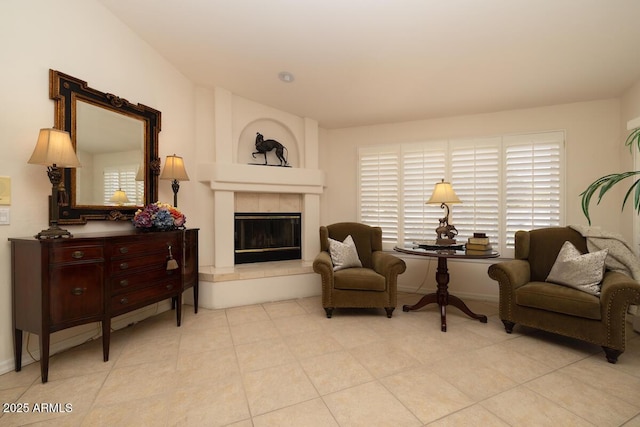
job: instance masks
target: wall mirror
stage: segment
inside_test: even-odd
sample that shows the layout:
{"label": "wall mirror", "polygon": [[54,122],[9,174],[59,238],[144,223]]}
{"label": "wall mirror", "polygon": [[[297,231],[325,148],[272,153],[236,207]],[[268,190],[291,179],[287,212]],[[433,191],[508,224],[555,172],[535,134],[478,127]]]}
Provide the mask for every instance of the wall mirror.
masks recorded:
{"label": "wall mirror", "polygon": [[50,70],[50,98],[55,101],[55,127],[69,132],[82,168],[64,170],[64,186],[68,193],[68,203],[59,206],[59,224],[84,224],[89,220],[130,220],[138,208],[157,200],[160,160],[158,156],[158,137],[161,127],[161,112],[141,104],[135,105],[120,97],[90,88],[86,82],[54,70]]}

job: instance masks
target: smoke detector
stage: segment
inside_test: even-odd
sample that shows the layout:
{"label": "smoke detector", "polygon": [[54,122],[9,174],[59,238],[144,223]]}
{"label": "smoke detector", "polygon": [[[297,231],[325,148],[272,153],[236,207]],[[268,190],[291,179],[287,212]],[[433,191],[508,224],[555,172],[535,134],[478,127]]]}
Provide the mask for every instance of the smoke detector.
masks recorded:
{"label": "smoke detector", "polygon": [[292,73],[285,71],[283,71],[278,74],[278,78],[282,81],[286,83],[290,83],[294,81],[294,77]]}

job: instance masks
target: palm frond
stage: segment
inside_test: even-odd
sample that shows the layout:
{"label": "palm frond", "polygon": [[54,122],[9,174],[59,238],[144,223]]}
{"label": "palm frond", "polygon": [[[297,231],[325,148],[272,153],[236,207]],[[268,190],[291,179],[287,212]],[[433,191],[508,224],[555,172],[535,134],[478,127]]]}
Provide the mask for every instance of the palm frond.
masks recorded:
{"label": "palm frond", "polygon": [[627,191],[623,200],[622,209],[624,209],[628,199],[632,192],[634,193],[634,208],[639,215],[640,213],[640,179],[637,179],[631,186]]}
{"label": "palm frond", "polygon": [[625,144],[631,151],[635,139],[635,144],[640,152],[640,127],[637,128],[633,129],[626,139]]}
{"label": "palm frond", "polygon": [[[586,190],[580,194],[581,198],[581,205],[583,213],[591,225],[591,220],[589,212],[589,207],[594,194],[598,193],[596,205],[600,203],[604,195],[616,184],[625,179],[636,175],[640,175],[640,171],[630,171],[626,172],[606,175],[598,179],[588,186]],[[626,194],[622,206],[623,209],[628,198],[635,188],[636,192],[634,198],[634,207],[640,214],[640,187],[639,180],[636,180],[629,189]]]}
{"label": "palm frond", "polygon": [[[608,174],[598,179],[589,185],[586,190],[580,193],[581,199],[581,206],[583,213],[587,219],[589,224],[591,224],[591,220],[589,212],[589,207],[594,194],[598,193],[597,201],[596,205],[600,203],[604,195],[614,186],[621,181],[625,179],[636,175],[640,175],[640,171],[630,171],[628,172]],[[622,205],[623,210],[632,193],[634,193],[634,208],[640,216],[640,178],[631,185],[625,194]],[[640,127],[632,130],[626,139],[625,144],[631,152],[634,144],[640,152]]]}

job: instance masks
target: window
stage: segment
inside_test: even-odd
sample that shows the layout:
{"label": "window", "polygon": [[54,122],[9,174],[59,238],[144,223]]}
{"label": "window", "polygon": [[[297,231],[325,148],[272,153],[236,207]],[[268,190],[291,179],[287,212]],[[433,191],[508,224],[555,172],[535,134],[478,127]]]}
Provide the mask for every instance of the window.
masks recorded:
{"label": "window", "polygon": [[498,217],[500,219],[500,190],[499,185],[501,160],[500,139],[491,139],[451,142],[450,176],[452,185],[463,204],[453,206],[452,222],[459,231],[458,239],[465,240],[472,235],[474,231],[485,232],[492,242],[498,242],[500,234]]}
{"label": "window", "polygon": [[505,138],[505,175],[504,193],[505,215],[503,221],[505,228],[507,247],[514,247],[514,233],[521,229],[529,229],[561,225],[562,221],[562,187],[561,170],[564,135],[559,133],[547,133],[545,134],[514,136]]}
{"label": "window", "polygon": [[105,205],[111,205],[115,202],[111,200],[117,190],[124,190],[131,205],[143,205],[144,181],[136,181],[136,176],[139,165],[126,165],[116,167],[105,167],[104,172],[104,184],[103,201]]}
{"label": "window", "polygon": [[399,203],[399,195],[400,189],[398,180],[399,160],[397,150],[393,149],[389,150],[378,148],[369,153],[363,149],[360,153],[359,167],[360,187],[359,203],[361,221],[368,224],[375,224],[383,229],[383,236],[390,241],[397,241],[398,237]]}
{"label": "window", "polygon": [[441,210],[425,204],[433,189],[435,184],[445,176],[446,152],[446,142],[441,141],[428,144],[412,144],[403,146],[402,155],[402,166],[403,189],[402,210],[403,214],[401,219],[402,239],[398,240],[415,241],[434,239],[434,229],[438,224],[438,218],[442,217]]}
{"label": "window", "polygon": [[451,222],[459,231],[458,240],[465,241],[475,230],[487,233],[497,250],[507,257],[513,254],[514,231],[562,224],[564,132],[545,132],[532,134],[458,140],[435,141],[387,146],[364,147],[359,150],[359,196],[360,222],[383,228],[383,239],[386,246],[401,245],[420,240],[434,240],[438,219],[444,216],[444,211],[438,205],[425,205],[436,183],[443,179],[451,181],[462,204],[451,205]]}

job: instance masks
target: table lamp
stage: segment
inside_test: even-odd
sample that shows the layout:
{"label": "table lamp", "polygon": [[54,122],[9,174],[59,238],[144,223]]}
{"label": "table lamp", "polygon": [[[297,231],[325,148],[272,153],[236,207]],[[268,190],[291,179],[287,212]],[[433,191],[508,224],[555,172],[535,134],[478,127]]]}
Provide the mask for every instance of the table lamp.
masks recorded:
{"label": "table lamp", "polygon": [[167,156],[163,171],[160,176],[160,179],[167,180],[172,180],[172,188],[174,195],[173,207],[177,207],[177,194],[179,190],[179,181],[190,181],[185,169],[183,158],[175,155]]}
{"label": "table lamp", "polygon": [[127,196],[125,191],[120,188],[120,189],[116,190],[110,199],[110,201],[115,203],[116,205],[120,206],[126,203],[130,203],[130,201]]}
{"label": "table lamp", "polygon": [[52,186],[52,192],[50,202],[50,213],[49,228],[38,233],[35,237],[41,239],[67,237],[72,237],[70,232],[59,227],[58,223],[59,219],[59,207],[66,199],[66,192],[64,187],[63,174],[64,168],[76,168],[81,166],[75,152],[69,133],[61,130],[50,128],[44,128],[40,130],[36,146],[28,162],[30,164],[35,164],[47,166],[47,173]]}
{"label": "table lamp", "polygon": [[442,182],[436,183],[431,197],[425,204],[440,204],[442,209],[445,209],[445,216],[439,220],[439,225],[436,229],[436,236],[437,234],[436,244],[441,245],[453,245],[457,242],[454,238],[458,233],[455,227],[449,224],[449,208],[448,204],[461,203],[450,183],[446,182],[442,178]]}

